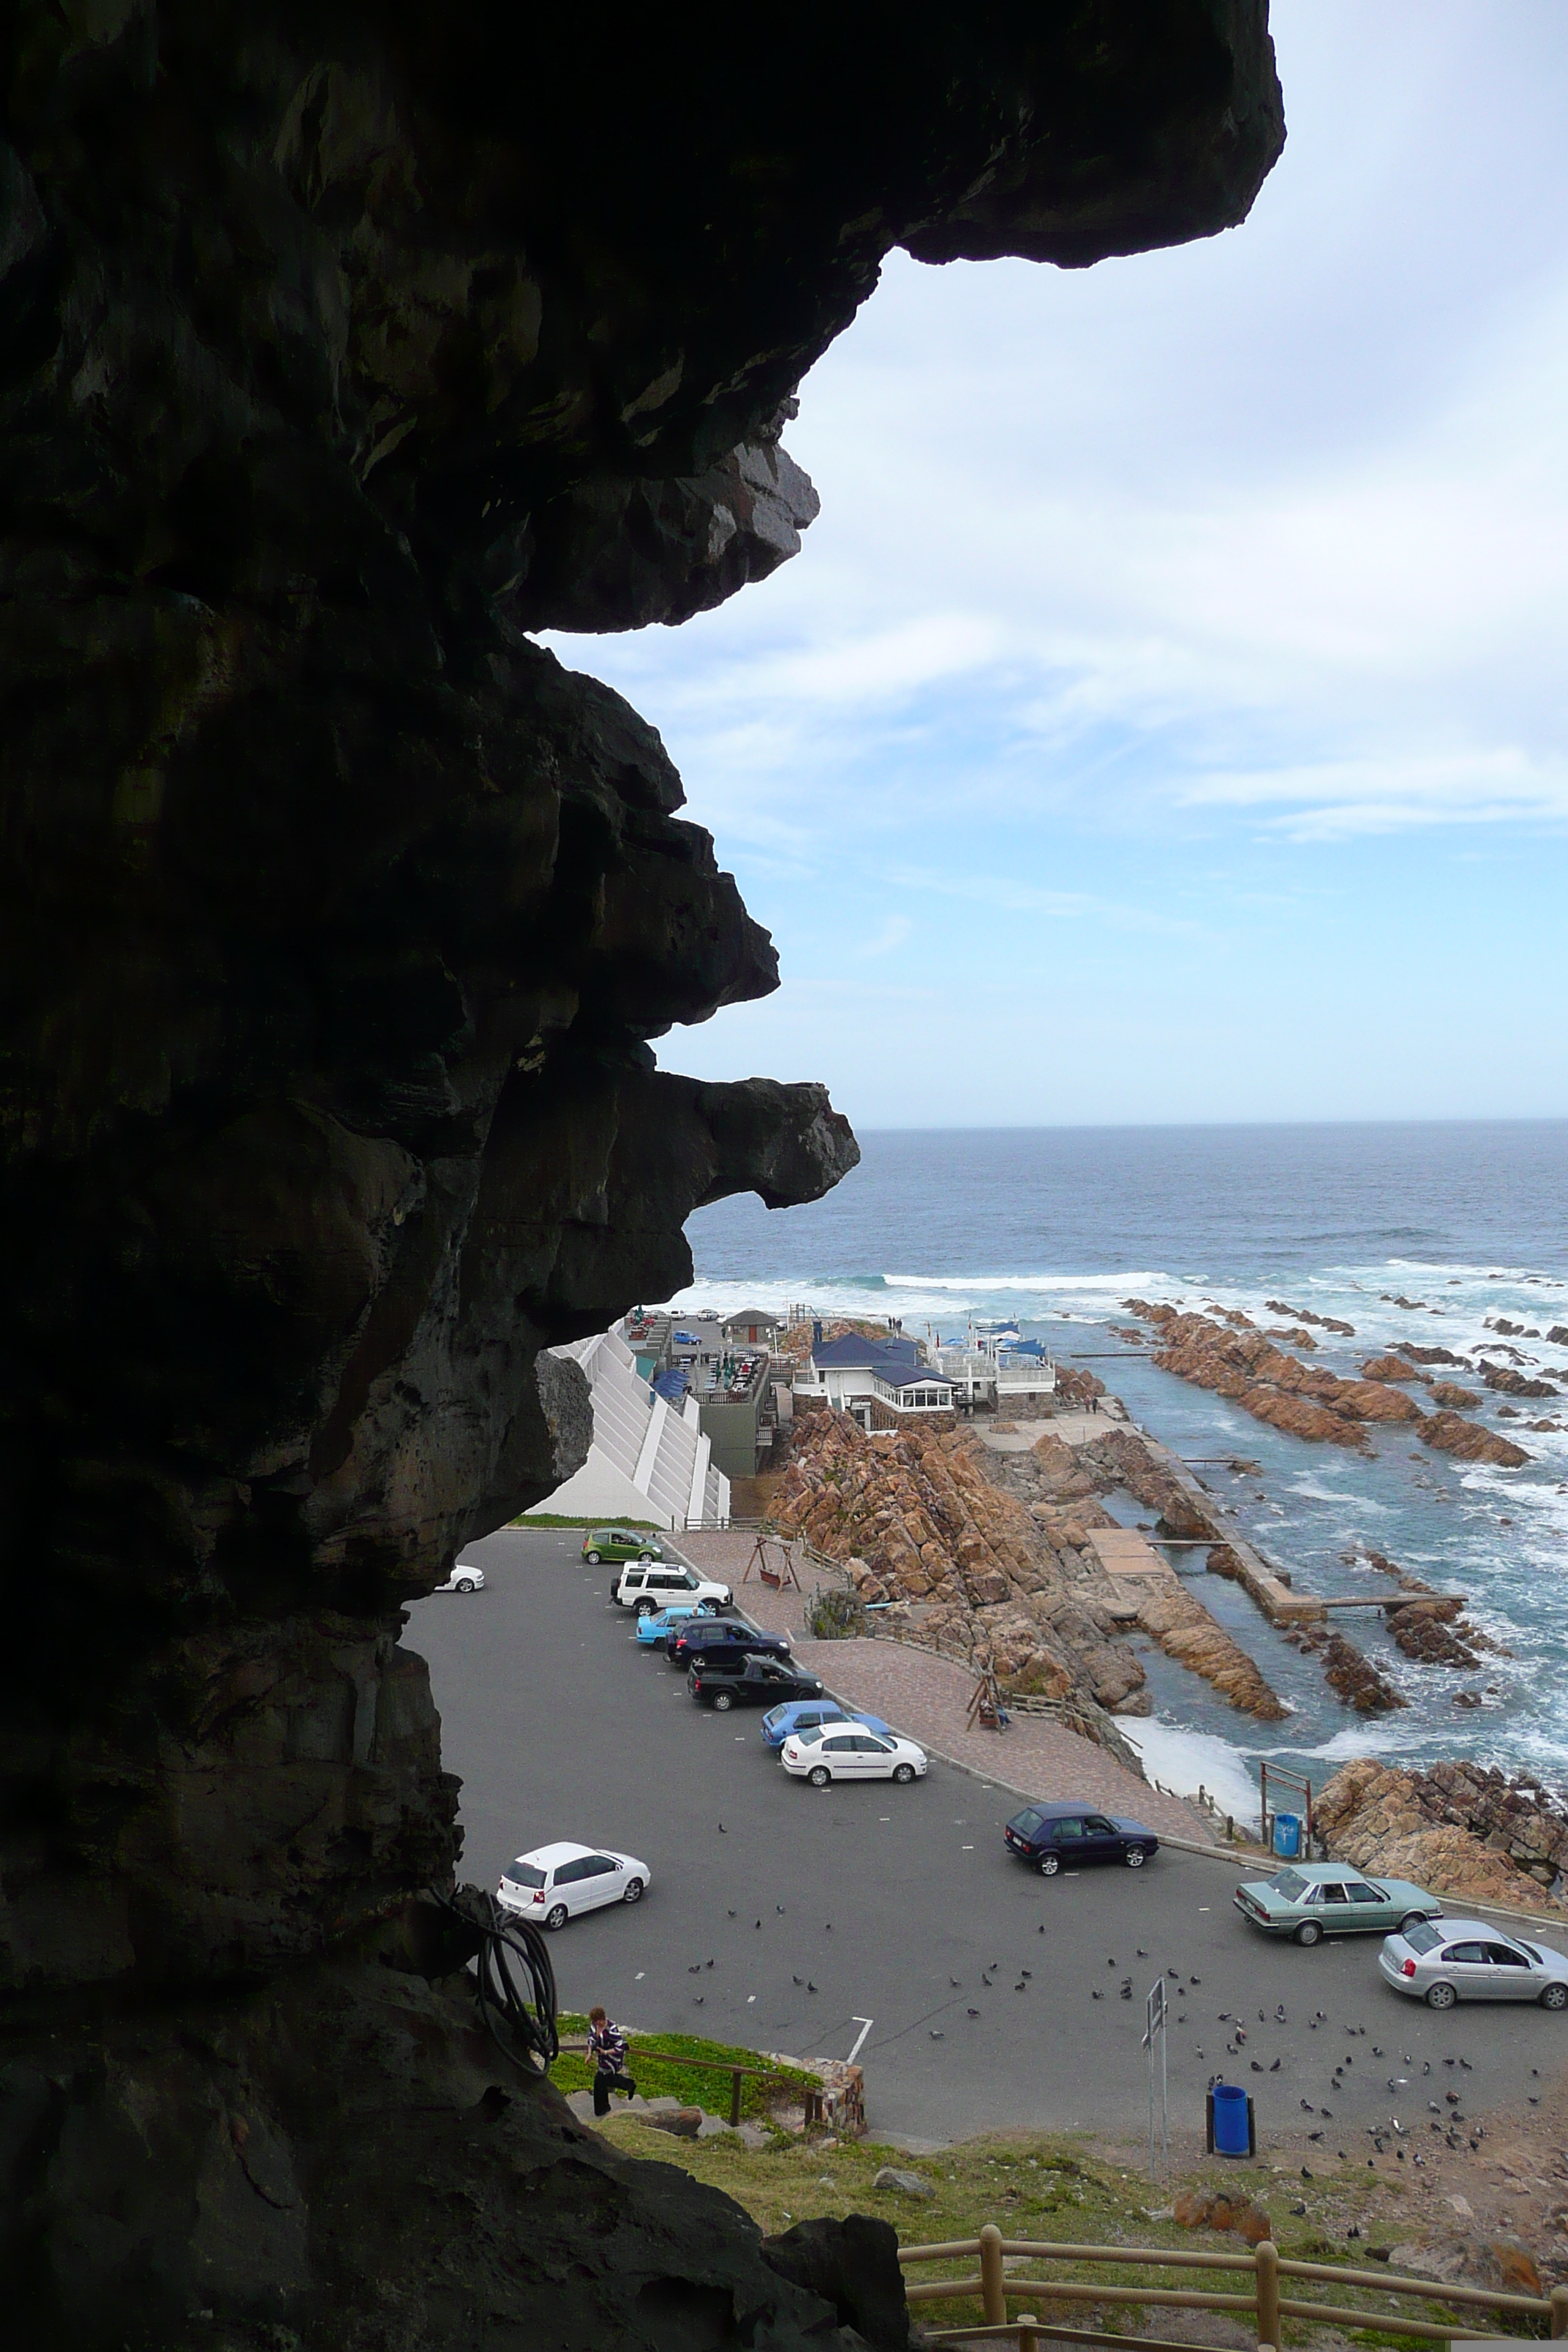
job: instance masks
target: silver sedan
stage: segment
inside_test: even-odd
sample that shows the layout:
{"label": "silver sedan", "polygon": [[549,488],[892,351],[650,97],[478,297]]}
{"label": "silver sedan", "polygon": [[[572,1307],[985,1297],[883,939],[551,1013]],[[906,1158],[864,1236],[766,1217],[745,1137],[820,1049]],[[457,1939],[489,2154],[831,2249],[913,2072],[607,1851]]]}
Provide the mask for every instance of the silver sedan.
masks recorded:
{"label": "silver sedan", "polygon": [[1384,1939],[1378,1964],[1384,1980],[1399,1992],[1422,1999],[1435,2011],[1447,2010],[1459,2000],[1507,2000],[1533,2002],[1554,2012],[1568,2008],[1568,1959],[1553,1949],[1472,1919],[1445,1918],[1438,1922],[1414,1925]]}

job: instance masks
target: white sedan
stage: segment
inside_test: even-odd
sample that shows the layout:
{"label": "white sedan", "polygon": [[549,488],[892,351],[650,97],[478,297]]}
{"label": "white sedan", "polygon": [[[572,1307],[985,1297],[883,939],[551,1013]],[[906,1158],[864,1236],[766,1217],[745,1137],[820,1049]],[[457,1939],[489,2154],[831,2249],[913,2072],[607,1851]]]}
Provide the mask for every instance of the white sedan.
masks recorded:
{"label": "white sedan", "polygon": [[468,1594],[485,1588],[486,1580],[483,1570],[474,1564],[459,1561],[451,1568],[447,1579],[433,1588],[433,1591]]}
{"label": "white sedan", "polygon": [[638,1903],[651,1881],[647,1864],[628,1854],[568,1842],[557,1842],[519,1856],[503,1871],[496,1892],[500,1906],[552,1931],[563,1927],[572,1916],[608,1905]]}
{"label": "white sedan", "polygon": [[820,1788],[836,1780],[888,1779],[905,1784],[927,1774],[928,1759],[923,1750],[911,1740],[891,1734],[874,1734],[862,1727],[829,1727],[807,1738],[789,1737],[781,1749],[781,1759],[785,1770]]}

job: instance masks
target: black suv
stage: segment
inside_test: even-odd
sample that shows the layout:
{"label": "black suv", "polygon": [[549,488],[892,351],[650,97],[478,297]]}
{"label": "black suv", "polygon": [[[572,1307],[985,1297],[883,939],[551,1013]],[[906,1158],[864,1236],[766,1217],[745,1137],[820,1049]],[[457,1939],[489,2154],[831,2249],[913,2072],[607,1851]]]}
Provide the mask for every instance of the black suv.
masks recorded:
{"label": "black suv", "polygon": [[787,1637],[759,1633],[734,1618],[700,1618],[694,1616],[682,1621],[666,1639],[666,1655],[670,1664],[688,1667],[699,1655],[705,1660],[728,1654],[739,1657],[751,1654],[773,1656],[788,1664],[791,1647]]}
{"label": "black suv", "polygon": [[773,1656],[748,1652],[736,1663],[727,1655],[699,1657],[688,1669],[688,1687],[693,1698],[721,1712],[739,1706],[765,1706],[821,1696],[824,1688],[817,1677],[795,1669]]}
{"label": "black suv", "polygon": [[1009,1851],[1047,1877],[1089,1862],[1115,1861],[1138,1869],[1159,1850],[1156,1833],[1134,1821],[1109,1816],[1080,1801],[1035,1804],[1015,1815],[1005,1825],[1005,1837]]}

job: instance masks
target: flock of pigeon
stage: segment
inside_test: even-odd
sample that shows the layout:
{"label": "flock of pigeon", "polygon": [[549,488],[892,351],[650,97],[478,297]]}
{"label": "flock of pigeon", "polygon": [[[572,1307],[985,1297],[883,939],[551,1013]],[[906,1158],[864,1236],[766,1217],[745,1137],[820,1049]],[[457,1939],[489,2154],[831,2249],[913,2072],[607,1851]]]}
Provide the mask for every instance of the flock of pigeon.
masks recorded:
{"label": "flock of pigeon", "polygon": [[[1478,2152],[1486,2135],[1484,2124],[1465,2116],[1462,2091],[1447,2088],[1441,2098],[1426,2097],[1430,2128],[1450,2150]],[[1248,2028],[1235,2011],[1217,2012],[1215,2021],[1228,2029],[1224,2055],[1234,2060],[1247,2056],[1250,2073],[1278,2074],[1285,2063],[1281,2053],[1267,2063],[1248,2053]],[[1363,2127],[1380,2156],[1393,2145],[1397,2160],[1426,2164],[1420,2150],[1402,2145],[1412,2137],[1412,2126],[1391,2113],[1387,2122]],[[1178,2005],[1202,1987],[1203,1978],[1167,1967],[1163,1977],[1175,1990],[1165,1997],[1174,2004],[1174,2023],[1186,2025],[1189,2012]],[[1335,2119],[1333,2108],[1301,2096],[1299,2103],[1302,2114],[1321,2119],[1307,2135],[1309,2142],[1322,2143],[1327,2136],[1322,2126]],[[1331,2065],[1330,2087],[1336,2096],[1350,2091],[1347,2074],[1355,2063],[1355,2053],[1348,2052]],[[1290,2023],[1286,2005],[1280,2000],[1269,2019],[1264,2008],[1257,2011],[1257,2023],[1284,2028]],[[1470,2061],[1461,2056],[1445,2056],[1439,2063],[1457,2078],[1474,2072]],[[1417,2080],[1412,2075],[1390,2074],[1385,2079],[1387,2092],[1394,2096]],[[980,1983],[987,1991],[994,1988],[1002,1962],[995,1958],[981,1970]],[[1124,1972],[1118,1980],[1117,1997],[1129,2003],[1134,1999],[1133,1976]],[[1035,1972],[1021,1965],[1012,1990],[1020,1995],[1029,1990]],[[1308,2031],[1316,2032],[1332,2022],[1321,2008],[1308,2020]],[[815,1981],[794,1973],[793,1985],[814,1996],[820,1990]],[[1423,2060],[1418,2079],[1437,2088],[1431,2061]],[[696,1977],[715,1967],[710,1958],[689,1965],[688,1973]],[[1342,2028],[1349,2039],[1366,2039],[1368,2028],[1359,2023]],[[1368,2053],[1374,2061],[1385,2058],[1385,2049],[1374,2043]],[[966,2019],[978,2020],[984,2014],[979,2007],[966,2006]],[[945,2040],[944,2027],[928,2028],[931,2041]],[[949,1976],[950,1990],[963,1990],[963,1979]],[[1090,1988],[1090,1999],[1098,2002],[1105,1997],[1101,1989]],[[1150,1958],[1147,1948],[1139,1946],[1134,1956],[1141,1960]],[[1413,2054],[1405,2052],[1401,2063],[1414,2067]],[[1194,2055],[1205,2059],[1205,2045],[1195,2044]],[[1116,1957],[1108,1955],[1107,1968],[1117,1969]],[[775,1903],[775,1915],[784,1916],[785,1906]],[[696,1993],[694,2005],[703,2006],[704,1995]],[[1302,2177],[1310,2180],[1314,2175],[1303,2165]],[[752,1931],[761,1931],[763,1922],[757,1916]],[[1530,2095],[1530,2105],[1539,2105],[1539,2095]],[[729,1908],[727,1917],[736,1920],[739,1912]],[[1043,1937],[1047,1927],[1042,1921],[1036,1931]],[[1335,2152],[1342,2161],[1347,2153],[1342,2148]],[[1209,2088],[1221,2078],[1212,2074]]]}

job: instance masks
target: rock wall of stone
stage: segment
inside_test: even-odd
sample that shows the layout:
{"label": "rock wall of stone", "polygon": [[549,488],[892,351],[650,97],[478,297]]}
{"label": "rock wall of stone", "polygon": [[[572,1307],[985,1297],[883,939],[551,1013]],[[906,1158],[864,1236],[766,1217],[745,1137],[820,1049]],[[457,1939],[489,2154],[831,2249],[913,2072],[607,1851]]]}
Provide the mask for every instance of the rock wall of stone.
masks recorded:
{"label": "rock wall of stone", "polygon": [[1540,1909],[1543,1896],[1553,1906],[1563,1904],[1568,1863],[1568,1798],[1550,1791],[1531,1774],[1512,1775],[1467,1762],[1444,1763],[1410,1772],[1362,1758],[1342,1768],[1315,1800],[1314,1819],[1332,1854],[1363,1869],[1406,1878],[1455,1898]]}
{"label": "rock wall of stone", "polygon": [[[791,553],[816,502],[778,437],[800,378],[870,291],[886,252],[1027,254],[1071,265],[1239,221],[1283,138],[1263,0],[1104,0],[1046,16],[1017,1],[773,20],[716,8],[682,20],[363,0],[303,11],[279,0],[17,0],[0,24],[0,1504],[10,1635],[0,1666],[0,1992],[23,2075],[39,2033],[87,2034],[101,2002],[188,2001],[285,1966],[310,1973],[455,1866],[454,1799],[421,1666],[398,1647],[399,1612],[468,1540],[550,1490],[583,1454],[585,1400],[541,1351],[687,1279],[683,1223],[695,1204],[751,1186],[772,1204],[814,1198],[854,1163],[848,1128],[812,1086],[702,1086],[657,1069],[651,1041],[775,985],[775,957],[697,826],[659,737],[613,692],[561,667],[527,632],[668,623],[712,604]],[[54,2341],[179,2336],[156,2280],[201,2278],[184,2156],[117,2137],[118,2218],[74,2303],[39,2250],[92,2208],[87,2178],[0,2248],[0,2281],[54,2279]],[[395,2252],[331,2270],[327,2220],[305,2185],[289,2253],[332,2341],[391,2346],[471,2341],[462,2292],[399,2320]],[[629,2341],[797,2325],[752,2255],[749,2305],[685,2297],[677,2247],[629,2315],[606,2286],[590,2333]],[[259,2208],[226,2206],[249,2260],[223,2272],[221,2323],[271,2320]],[[638,2198],[582,2173],[581,2228]],[[25,2157],[6,2211],[37,2214],[45,2142]],[[313,2178],[308,2103],[292,2113],[292,2177]],[[536,2168],[554,2197],[579,2158],[561,2147]],[[309,2080],[319,2027],[302,2028],[290,2063]]]}

